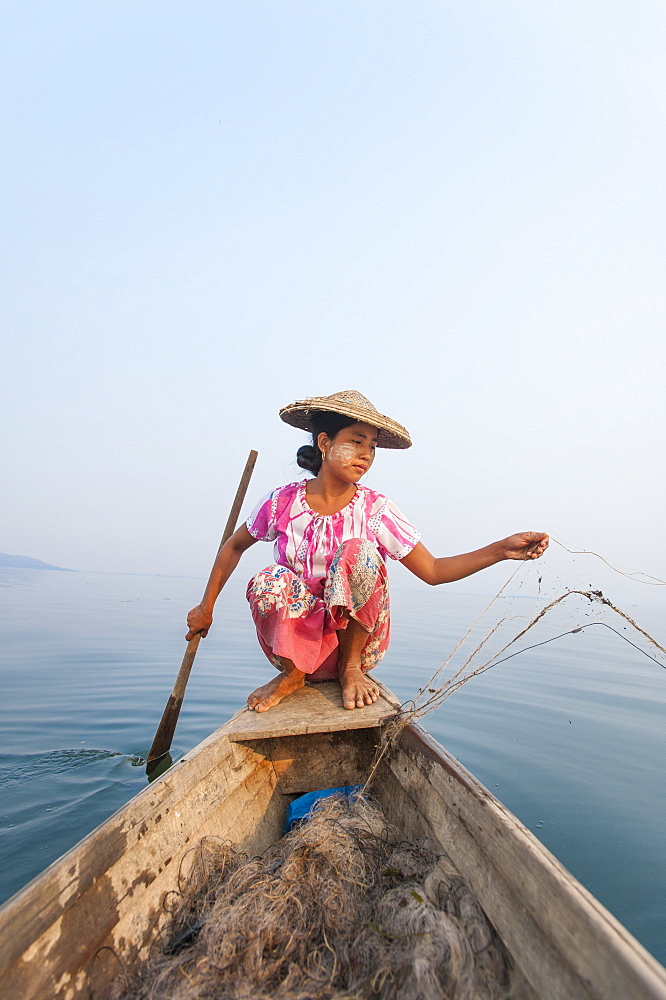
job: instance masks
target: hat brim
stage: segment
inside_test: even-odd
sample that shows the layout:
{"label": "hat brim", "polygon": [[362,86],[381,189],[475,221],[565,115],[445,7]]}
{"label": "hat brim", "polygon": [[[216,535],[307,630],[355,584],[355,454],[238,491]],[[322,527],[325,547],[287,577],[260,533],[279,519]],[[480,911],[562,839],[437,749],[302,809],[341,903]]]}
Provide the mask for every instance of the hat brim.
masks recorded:
{"label": "hat brim", "polygon": [[337,413],[378,428],[377,447],[399,449],[409,448],[412,444],[409,432],[400,424],[375,410],[369,410],[351,403],[332,403],[329,397],[314,398],[297,401],[279,410],[279,416],[284,422],[299,429],[312,432],[310,416],[314,411],[321,411]]}

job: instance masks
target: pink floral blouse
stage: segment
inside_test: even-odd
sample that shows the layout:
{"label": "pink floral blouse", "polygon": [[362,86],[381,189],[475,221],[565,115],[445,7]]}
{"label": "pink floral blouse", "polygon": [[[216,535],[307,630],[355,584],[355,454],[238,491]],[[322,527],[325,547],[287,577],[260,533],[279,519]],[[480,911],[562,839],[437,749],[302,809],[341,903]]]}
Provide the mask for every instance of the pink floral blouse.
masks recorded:
{"label": "pink floral blouse", "polygon": [[340,511],[330,515],[317,514],[309,505],[306,496],[306,479],[276,489],[261,500],[247,520],[248,531],[258,540],[275,542],[274,552],[276,563],[287,567],[303,578],[311,592],[318,597],[322,596],[327,573],[336,551],[342,542],[355,538],[367,539],[375,544],[382,558],[402,559],[411,551],[420,539],[420,534],[388,498],[362,485],[357,485],[356,493],[348,505]]}

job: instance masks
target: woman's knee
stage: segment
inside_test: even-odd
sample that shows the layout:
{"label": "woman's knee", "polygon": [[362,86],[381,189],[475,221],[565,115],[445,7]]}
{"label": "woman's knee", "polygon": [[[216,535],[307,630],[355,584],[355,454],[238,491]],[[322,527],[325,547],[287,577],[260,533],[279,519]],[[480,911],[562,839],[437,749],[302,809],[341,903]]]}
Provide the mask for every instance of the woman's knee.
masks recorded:
{"label": "woman's knee", "polygon": [[249,601],[259,598],[268,599],[275,597],[280,593],[283,588],[284,583],[283,578],[284,574],[291,572],[284,567],[277,565],[272,565],[261,570],[254,575],[250,580],[247,586],[246,595]]}
{"label": "woman's knee", "polygon": [[328,607],[345,607],[354,614],[369,602],[375,593],[386,592],[387,584],[386,567],[375,545],[366,539],[353,538],[343,543],[338,547],[328,574],[324,596]]}
{"label": "woman's knee", "polygon": [[336,551],[334,559],[337,562],[341,560],[357,562],[355,561],[359,560],[369,568],[374,568],[378,569],[384,565],[382,558],[376,546],[370,540],[359,538],[352,538],[342,543]]}
{"label": "woman's knee", "polygon": [[264,617],[274,611],[285,613],[291,618],[297,618],[309,612],[316,600],[302,579],[289,568],[274,564],[258,572],[249,582],[246,593],[247,598],[253,611],[257,611]]}

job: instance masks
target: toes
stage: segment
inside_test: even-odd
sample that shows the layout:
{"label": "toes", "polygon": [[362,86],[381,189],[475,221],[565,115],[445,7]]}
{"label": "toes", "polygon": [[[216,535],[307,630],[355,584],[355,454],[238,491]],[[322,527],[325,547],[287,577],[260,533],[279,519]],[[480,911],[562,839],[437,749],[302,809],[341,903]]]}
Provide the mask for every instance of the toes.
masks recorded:
{"label": "toes", "polygon": [[349,673],[356,673],[354,680],[350,675],[348,684],[343,684],[342,700],[345,709],[361,708],[372,705],[379,698],[379,688],[375,685],[367,681],[358,667]]}
{"label": "toes", "polygon": [[256,705],[266,699],[266,697],[270,695],[270,691],[269,684],[258,688],[251,692],[247,699],[247,706],[251,709],[255,709]]}
{"label": "toes", "polygon": [[370,705],[377,701],[379,694],[379,690],[374,686],[370,686],[362,689],[357,693],[357,707],[369,706]]}
{"label": "toes", "polygon": [[343,704],[346,709],[362,708],[373,703],[376,699],[366,692],[351,689],[353,690],[343,693]]}
{"label": "toes", "polygon": [[263,712],[276,705],[282,700],[278,695],[272,695],[259,702],[253,707],[256,712]]}
{"label": "toes", "polygon": [[247,708],[251,710],[256,710],[258,705],[265,701],[267,697],[267,693],[264,687],[261,687],[252,692],[247,699]]}

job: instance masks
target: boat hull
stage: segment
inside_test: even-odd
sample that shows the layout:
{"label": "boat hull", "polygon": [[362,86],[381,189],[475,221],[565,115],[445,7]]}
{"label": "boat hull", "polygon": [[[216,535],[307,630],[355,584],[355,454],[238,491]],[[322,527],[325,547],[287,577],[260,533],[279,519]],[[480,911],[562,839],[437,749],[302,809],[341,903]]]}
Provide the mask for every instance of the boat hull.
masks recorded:
{"label": "boat hull", "polygon": [[[163,903],[178,885],[193,847],[206,835],[225,839],[252,855],[260,853],[281,836],[287,807],[295,795],[321,788],[360,783],[368,776],[381,732],[379,724],[352,730],[239,738],[238,714],[27,886],[0,909],[0,992],[15,999],[106,1000],[120,965],[129,972],[147,955],[168,919]],[[512,957],[515,1000],[666,1000],[666,972],[502,804],[417,724],[404,728],[398,746],[381,762],[370,788],[403,837],[449,856],[467,881]]]}

